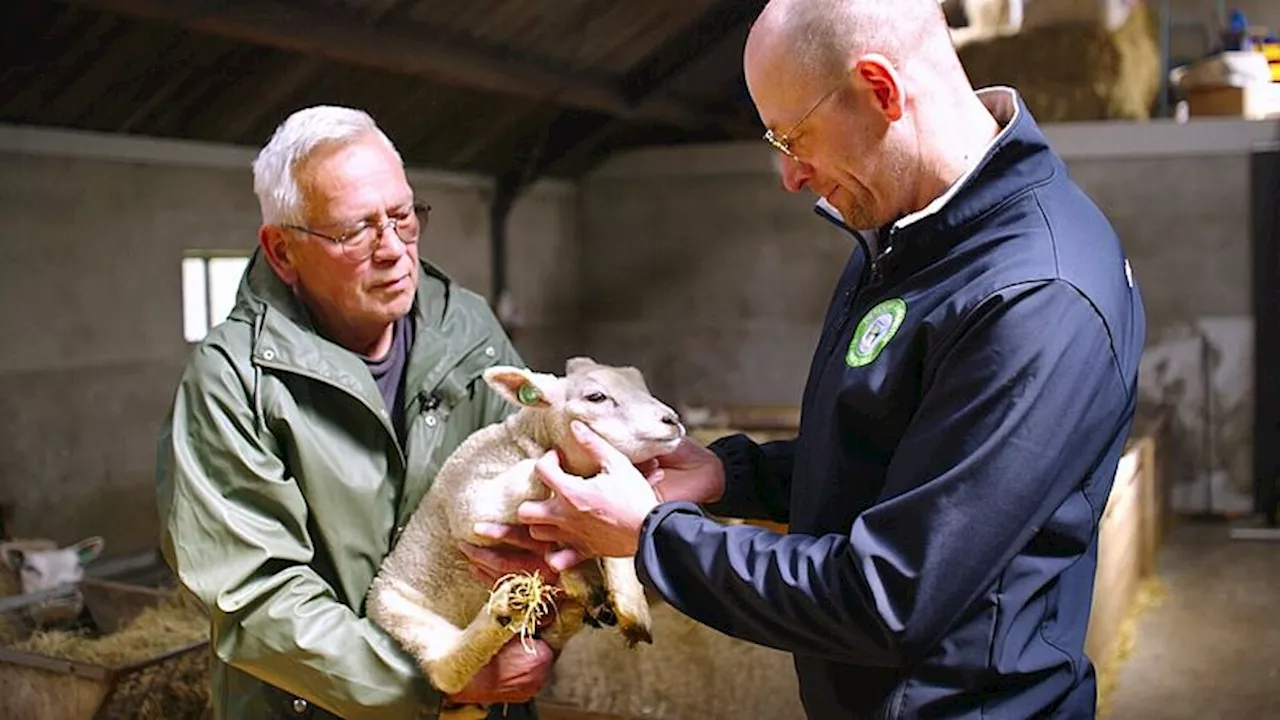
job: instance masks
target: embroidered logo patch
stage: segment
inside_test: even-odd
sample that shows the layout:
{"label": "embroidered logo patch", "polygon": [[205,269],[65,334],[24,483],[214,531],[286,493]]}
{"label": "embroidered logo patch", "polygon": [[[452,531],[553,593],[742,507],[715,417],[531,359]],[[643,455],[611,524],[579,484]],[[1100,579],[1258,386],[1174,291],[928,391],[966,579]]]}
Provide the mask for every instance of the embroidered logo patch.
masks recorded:
{"label": "embroidered logo patch", "polygon": [[855,330],[846,357],[846,364],[850,367],[861,367],[873,362],[896,333],[905,317],[907,310],[906,302],[900,298],[894,298],[878,304],[865,314]]}

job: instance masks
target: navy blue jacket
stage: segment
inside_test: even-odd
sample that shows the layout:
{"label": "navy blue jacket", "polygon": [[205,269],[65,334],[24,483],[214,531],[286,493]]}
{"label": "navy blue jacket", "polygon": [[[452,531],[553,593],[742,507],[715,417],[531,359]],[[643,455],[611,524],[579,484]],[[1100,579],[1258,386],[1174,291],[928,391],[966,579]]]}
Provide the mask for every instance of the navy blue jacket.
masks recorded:
{"label": "navy blue jacket", "polygon": [[883,251],[872,262],[861,236],[834,293],[804,392],[798,438],[757,445],[739,434],[712,444],[727,468],[727,496],[707,509],[714,514],[788,522],[788,535],[749,525],[720,525],[692,503],[663,503],[644,522],[637,564],[643,581],[681,612],[726,634],[793,653],[807,715],[812,718],[1094,718],[1096,682],[1084,648],[1096,563],[1098,524],[1131,426],[1145,323],[1140,295],[1112,226],[1072,180],[1018,97],[1006,88],[982,94],[1017,111],[977,167],[940,209],[880,230]]}

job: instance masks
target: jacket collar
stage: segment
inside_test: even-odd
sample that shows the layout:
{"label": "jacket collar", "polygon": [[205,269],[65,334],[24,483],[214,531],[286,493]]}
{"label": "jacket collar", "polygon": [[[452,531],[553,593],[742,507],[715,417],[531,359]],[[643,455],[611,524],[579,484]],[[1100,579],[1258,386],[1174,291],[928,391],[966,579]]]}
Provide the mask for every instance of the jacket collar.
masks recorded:
{"label": "jacket collar", "polygon": [[[996,86],[976,91],[979,97],[1003,126],[982,157],[943,194],[921,210],[902,217],[870,232],[884,247],[871,253],[875,263],[883,254],[887,270],[909,262],[935,256],[958,237],[953,231],[984,215],[1009,199],[1047,181],[1059,171],[1061,164],[1019,94],[1012,88]],[[815,206],[815,213],[851,232],[856,230],[845,225],[838,211],[823,198]]]}
{"label": "jacket collar", "polygon": [[[327,339],[318,331],[304,307],[275,273],[258,248],[253,254],[239,286],[236,304],[229,317],[250,323],[253,327],[252,357],[256,364],[281,368],[340,386],[360,398],[372,409],[382,408],[381,396],[370,373],[359,355]],[[444,321],[453,287],[452,280],[438,268],[420,258],[421,274],[413,308],[418,337],[439,335],[438,328]],[[420,343],[416,340],[413,355],[418,355]]]}

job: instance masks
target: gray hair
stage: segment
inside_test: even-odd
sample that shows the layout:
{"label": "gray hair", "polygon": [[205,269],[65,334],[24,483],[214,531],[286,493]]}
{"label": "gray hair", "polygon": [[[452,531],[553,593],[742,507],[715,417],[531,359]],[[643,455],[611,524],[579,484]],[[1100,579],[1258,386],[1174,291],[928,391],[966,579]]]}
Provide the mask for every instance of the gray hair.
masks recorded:
{"label": "gray hair", "polygon": [[370,115],[363,111],[345,107],[322,105],[296,111],[281,123],[253,161],[254,189],[259,201],[263,222],[267,224],[301,224],[305,213],[304,200],[296,175],[299,167],[318,149],[351,144],[372,134],[382,140],[403,165],[402,159],[391,141],[378,127]]}

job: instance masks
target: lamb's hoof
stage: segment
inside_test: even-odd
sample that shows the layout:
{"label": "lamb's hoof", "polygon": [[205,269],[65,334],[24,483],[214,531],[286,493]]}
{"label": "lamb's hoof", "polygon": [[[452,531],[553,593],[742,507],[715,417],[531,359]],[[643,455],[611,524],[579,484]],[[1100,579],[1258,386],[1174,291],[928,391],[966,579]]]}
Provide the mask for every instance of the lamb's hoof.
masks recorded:
{"label": "lamb's hoof", "polygon": [[629,648],[633,648],[641,642],[652,644],[653,640],[650,628],[637,624],[622,624],[619,628]]}
{"label": "lamb's hoof", "polygon": [[617,626],[617,615],[609,600],[607,590],[602,586],[597,585],[591,587],[584,612],[584,622],[592,627],[599,628],[606,626]]}
{"label": "lamb's hoof", "polygon": [[614,617],[614,623],[627,641],[629,647],[633,647],[640,642],[652,643],[652,622],[648,604],[644,596],[633,598],[620,594],[614,594],[606,606]]}
{"label": "lamb's hoof", "polygon": [[524,637],[531,637],[538,631],[540,623],[554,610],[553,597],[556,587],[542,580],[538,573],[531,575],[508,575],[498,580],[490,594],[488,611],[498,625]]}

